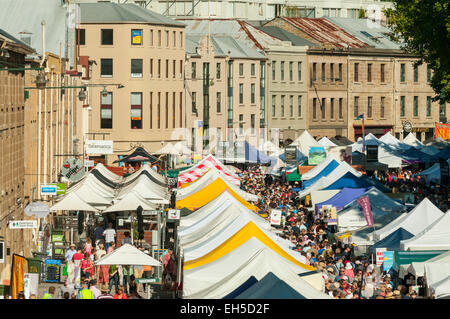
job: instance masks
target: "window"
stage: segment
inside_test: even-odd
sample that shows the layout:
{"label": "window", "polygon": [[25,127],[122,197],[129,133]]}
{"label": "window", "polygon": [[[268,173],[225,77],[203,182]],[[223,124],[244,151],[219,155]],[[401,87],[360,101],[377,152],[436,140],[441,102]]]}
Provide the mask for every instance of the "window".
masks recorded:
{"label": "window", "polygon": [[153,59],[150,59],[150,77],[153,77]]}
{"label": "window", "polygon": [[165,68],[165,77],[168,78],[169,76],[169,60],[166,59]]}
{"label": "window", "polygon": [[239,117],[239,134],[242,135],[243,133],[243,114],[240,114]]}
{"label": "window", "polygon": [[359,97],[355,96],[354,99],[354,116],[355,118],[358,117],[359,113]]}
{"label": "window", "polygon": [[339,98],[339,118],[342,119],[343,119],[343,98]]}
{"label": "window", "polygon": [[368,67],[367,70],[367,82],[370,82],[368,83],[372,82],[372,64],[370,63],[366,66]]}
{"label": "window", "polygon": [[321,115],[322,113],[322,119],[325,119],[326,115],[326,99],[324,98],[322,98],[321,113],[322,111]]}
{"label": "window", "polygon": [[338,78],[341,83],[343,79],[343,64],[341,63],[339,63],[338,68]]}
{"label": "window", "polygon": [[131,59],[131,77],[136,78],[141,78],[142,76],[143,60],[141,59]]}
{"label": "window", "polygon": [[153,46],[154,42],[153,44],[153,29],[151,29],[150,32],[150,39],[149,40],[150,46]]}
{"label": "window", "polygon": [[313,81],[316,81],[317,79],[317,63],[313,63],[312,78]]}
{"label": "window", "polygon": [[131,129],[142,129],[142,93],[138,92],[132,92],[131,95]]}
{"label": "window", "polygon": [[169,114],[168,103],[169,97],[168,92],[166,92],[165,97],[165,127],[167,130],[168,126],[168,120],[169,116],[168,112]]}
{"label": "window", "polygon": [[255,85],[253,82],[251,85],[251,104],[255,104]]}
{"label": "window", "polygon": [[216,79],[220,79],[221,77],[221,63],[217,63],[216,66]]}
{"label": "window", "polygon": [[173,37],[172,35],[173,41],[173,47],[176,47],[176,31],[173,31]]}
{"label": "window", "polygon": [[426,114],[427,117],[431,117],[431,96],[427,96],[427,101],[426,112],[427,116]]}
{"label": "window", "polygon": [[243,84],[241,84],[243,83],[239,84],[239,104],[243,104],[243,99],[244,101],[243,96],[244,92],[243,91]]}
{"label": "window", "polygon": [[173,69],[172,67],[173,71],[173,78],[177,77],[176,76],[176,60],[173,60]]}
{"label": "window", "polygon": [[181,49],[183,46],[183,32],[180,32],[180,42],[179,40],[180,44]]}
{"label": "window", "polygon": [[326,80],[326,63],[322,63],[322,82],[325,82]]}
{"label": "window", "polygon": [[430,65],[427,65],[427,82],[431,82],[431,69]]}
{"label": "window", "polygon": [[298,97],[298,117],[301,117],[302,115],[302,104],[301,106],[302,97],[300,94]]}
{"label": "window", "polygon": [[276,69],[276,61],[273,61],[272,64],[272,80],[275,81],[276,75],[275,77]]}
{"label": "window", "polygon": [[153,92],[150,92],[150,107],[149,111],[150,115],[150,129],[153,129]]}
{"label": "window", "polygon": [[385,118],[385,97],[381,97],[380,104],[380,118]]}
{"label": "window", "polygon": [[158,30],[158,46],[161,47],[161,40],[162,42],[161,36],[162,38],[161,34],[161,30]]}
{"label": "window", "polygon": [[251,134],[254,135],[256,130],[255,129],[255,114],[251,114]]}
{"label": "window", "polygon": [[175,128],[176,126],[176,109],[175,111],[176,94],[177,93],[173,92],[172,101],[172,127]]}
{"label": "window", "polygon": [[416,65],[414,65],[414,82],[416,82],[417,84],[418,80],[418,66]]}
{"label": "window", "polygon": [[381,64],[380,75],[380,80],[383,84],[385,81],[385,64]]}
{"label": "window", "polygon": [[113,29],[101,29],[101,44],[104,45],[113,45]]}
{"label": "window", "polygon": [[216,95],[216,111],[217,113],[221,113],[221,92],[217,92]]}
{"label": "window", "polygon": [[180,79],[183,78],[183,60],[178,61],[180,62],[179,65],[179,69],[180,73],[179,74]]}
{"label": "window", "polygon": [[401,96],[400,105],[400,116],[403,117],[405,116],[405,96]]}
{"label": "window", "polygon": [[113,76],[113,60],[111,59],[101,59],[101,77],[108,78],[114,77]]}
{"label": "window", "polygon": [[196,104],[196,92],[192,92],[191,94],[192,104],[192,113],[197,113]]}
{"label": "window", "polygon": [[413,114],[414,117],[418,117],[418,96],[414,96]]}
{"label": "window", "polygon": [[161,59],[158,59],[158,78],[162,77],[161,76]]}
{"label": "window", "polygon": [[132,29],[131,32],[131,44],[134,45],[141,45],[143,44],[142,29]]}
{"label": "window", "polygon": [[331,82],[334,82],[335,81],[334,76],[334,63],[330,63],[330,78]]}
{"label": "window", "polygon": [[161,118],[160,114],[161,116],[160,110],[161,112],[160,108],[161,96],[161,92],[158,92],[157,114],[157,120],[158,124],[157,128],[160,129],[160,124],[161,124],[160,122]]}
{"label": "window", "polygon": [[297,73],[298,81],[301,81],[302,79],[302,73],[301,69],[302,65],[302,62],[298,62],[297,65]]}
{"label": "window", "polygon": [[355,63],[354,66],[354,82],[358,82],[359,80],[359,63]]}
{"label": "window", "polygon": [[244,71],[244,67],[243,63],[240,63],[239,66],[239,75],[242,76],[243,76]]}
{"label": "window", "polygon": [[168,47],[169,45],[169,31],[166,30],[165,33],[165,37],[166,41],[165,42],[165,46]]}
{"label": "window", "polygon": [[272,117],[275,117],[276,115],[276,96],[274,95],[272,95]]}
{"label": "window", "polygon": [[289,62],[289,80],[292,81],[293,81],[293,62]]}
{"label": "window", "polygon": [[291,94],[290,98],[289,107],[289,115],[290,117],[294,117],[293,106],[293,97]]}
{"label": "window", "polygon": [[333,119],[334,119],[334,98],[331,98],[330,101],[330,118]]}
{"label": "window", "polygon": [[317,117],[316,106],[317,102],[315,101],[318,99],[314,98],[313,99],[313,119],[316,119]]}
{"label": "window", "polygon": [[[76,29],[76,43],[78,43],[80,45],[85,45],[85,29]],[[26,43],[30,46],[31,45],[31,41],[30,43]]]}
{"label": "window", "polygon": [[106,96],[105,95],[104,97],[102,93],[100,97],[101,99],[101,104],[100,108],[101,112],[101,126],[99,126],[103,129],[112,129],[112,92],[108,92]]}
{"label": "window", "polygon": [[284,61],[282,61],[281,60],[280,65],[281,81],[284,81]]}
{"label": "window", "polygon": [[446,111],[445,104],[446,106],[445,102],[440,102],[439,109],[439,117],[445,117],[446,115]]}
{"label": "window", "polygon": [[179,115],[180,113],[179,127],[182,128],[183,126],[183,102],[181,101],[183,101],[182,97],[183,99],[183,94],[181,91],[179,95],[180,96],[179,103]]}
{"label": "window", "polygon": [[285,97],[283,94],[281,97],[281,117],[284,117],[285,115],[284,105]]}
{"label": "window", "polygon": [[191,64],[192,74],[191,78],[194,79],[196,79],[196,62],[192,62]]}
{"label": "window", "polygon": [[251,76],[255,76],[255,65],[253,62],[251,65]]}
{"label": "window", "polygon": [[372,97],[368,97],[368,107],[367,114],[370,119],[372,116],[372,99],[373,99]]}
{"label": "window", "polygon": [[405,64],[401,64],[400,77],[400,82],[405,82]]}

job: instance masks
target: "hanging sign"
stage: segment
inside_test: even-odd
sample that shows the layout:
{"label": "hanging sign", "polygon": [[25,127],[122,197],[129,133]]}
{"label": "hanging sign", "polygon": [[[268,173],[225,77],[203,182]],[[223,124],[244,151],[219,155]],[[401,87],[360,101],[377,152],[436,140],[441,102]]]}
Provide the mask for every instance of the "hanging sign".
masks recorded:
{"label": "hanging sign", "polygon": [[12,220],[11,222],[10,220],[9,227],[11,229],[33,229],[37,228],[37,221],[35,220]]}
{"label": "hanging sign", "polygon": [[60,282],[61,264],[61,260],[51,259],[47,259],[45,262],[45,281],[48,282]]}
{"label": "hanging sign", "polygon": [[72,158],[65,161],[61,169],[61,175],[67,180],[71,182],[75,182],[81,179],[84,175],[86,171],[86,169],[82,160],[74,158]]}
{"label": "hanging sign", "polygon": [[383,252],[387,251],[387,248],[376,248],[376,266],[381,266],[383,263]]}
{"label": "hanging sign", "polygon": [[86,154],[113,154],[113,141],[111,140],[86,140],[85,143],[85,150]]}
{"label": "hanging sign", "polygon": [[171,220],[179,220],[180,218],[180,210],[176,209],[169,209],[168,212],[168,219]]}
{"label": "hanging sign", "polygon": [[49,185],[43,184],[45,185],[40,185],[40,191],[41,195],[56,195],[57,193],[57,189],[56,185]]}
{"label": "hanging sign", "polygon": [[42,218],[48,215],[50,212],[49,206],[47,204],[39,202],[32,202],[25,207],[24,211],[26,216],[37,216],[38,218]]}

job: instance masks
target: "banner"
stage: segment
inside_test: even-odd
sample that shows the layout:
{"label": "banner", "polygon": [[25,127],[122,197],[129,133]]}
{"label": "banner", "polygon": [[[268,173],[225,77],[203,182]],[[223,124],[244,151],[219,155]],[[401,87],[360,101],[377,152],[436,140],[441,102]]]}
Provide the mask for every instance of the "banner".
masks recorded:
{"label": "banner", "polygon": [[350,166],[352,163],[352,147],[350,146],[328,146],[330,147],[325,147],[326,153],[328,155],[333,155],[334,158],[339,161],[343,161],[348,163]]}
{"label": "banner", "polygon": [[309,151],[308,162],[309,165],[316,165],[320,164],[324,159],[325,161],[326,155],[325,148],[323,147],[310,147]]}
{"label": "banner", "polygon": [[86,140],[85,143],[85,150],[86,154],[113,154],[113,141],[111,140]]}
{"label": "banner", "polygon": [[331,207],[330,211],[329,209],[328,222],[327,220],[328,225],[337,225],[337,212],[336,207]]}
{"label": "banner", "polygon": [[363,212],[364,216],[369,227],[373,227],[374,222],[371,210],[370,201],[368,197],[369,196],[364,196],[358,199],[357,200],[360,205],[361,205]]}
{"label": "banner", "polygon": [[281,218],[282,212],[281,210],[273,209],[272,208],[270,216],[271,224],[274,225],[280,225],[281,223]]}
{"label": "banner", "polygon": [[387,248],[376,248],[376,266],[380,267],[383,263],[383,252],[387,251]]}
{"label": "banner", "polygon": [[142,43],[142,30],[138,29],[134,30],[132,30],[132,44],[135,45],[141,45]]}
{"label": "banner", "polygon": [[383,252],[383,271],[388,271],[393,267],[394,263],[394,252],[392,251],[387,251]]}
{"label": "banner", "polygon": [[450,124],[439,123],[435,123],[435,138],[441,137],[442,138],[445,140],[449,140],[450,138]]}
{"label": "banner", "polygon": [[24,276],[26,264],[26,258],[22,256],[15,254],[13,254],[12,262],[10,287],[11,297],[13,299],[17,299],[18,295],[19,292],[23,291],[24,287]]}
{"label": "banner", "polygon": [[296,163],[297,161],[297,147],[295,146],[289,146],[285,147],[285,162],[288,163]]}
{"label": "banner", "polygon": [[45,281],[48,282],[56,282],[56,283],[60,282],[61,264],[61,260],[51,259],[46,259],[45,262]]}

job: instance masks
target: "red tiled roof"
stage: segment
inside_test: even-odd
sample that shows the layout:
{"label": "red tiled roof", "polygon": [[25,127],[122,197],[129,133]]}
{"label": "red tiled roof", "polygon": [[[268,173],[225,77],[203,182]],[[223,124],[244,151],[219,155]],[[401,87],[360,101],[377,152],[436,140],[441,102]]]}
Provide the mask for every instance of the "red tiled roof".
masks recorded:
{"label": "red tiled roof", "polygon": [[354,36],[325,18],[291,18],[283,17],[283,19],[302,31],[313,39],[321,43],[327,43],[337,47],[342,47],[359,48],[368,46],[367,44],[361,41]]}

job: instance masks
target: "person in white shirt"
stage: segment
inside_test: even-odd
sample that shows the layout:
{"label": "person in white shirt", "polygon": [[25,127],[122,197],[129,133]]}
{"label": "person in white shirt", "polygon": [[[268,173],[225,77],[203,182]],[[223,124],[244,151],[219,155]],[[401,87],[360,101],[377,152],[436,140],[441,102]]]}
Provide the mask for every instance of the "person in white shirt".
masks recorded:
{"label": "person in white shirt", "polygon": [[91,280],[90,283],[90,288],[89,288],[92,292],[94,296],[94,299],[96,299],[101,295],[101,291],[96,287],[96,280]]}
{"label": "person in white shirt", "polygon": [[116,232],[112,227],[112,223],[110,223],[109,222],[108,227],[103,233],[104,238],[105,236],[105,247],[107,251],[109,247],[111,242],[115,242]]}

